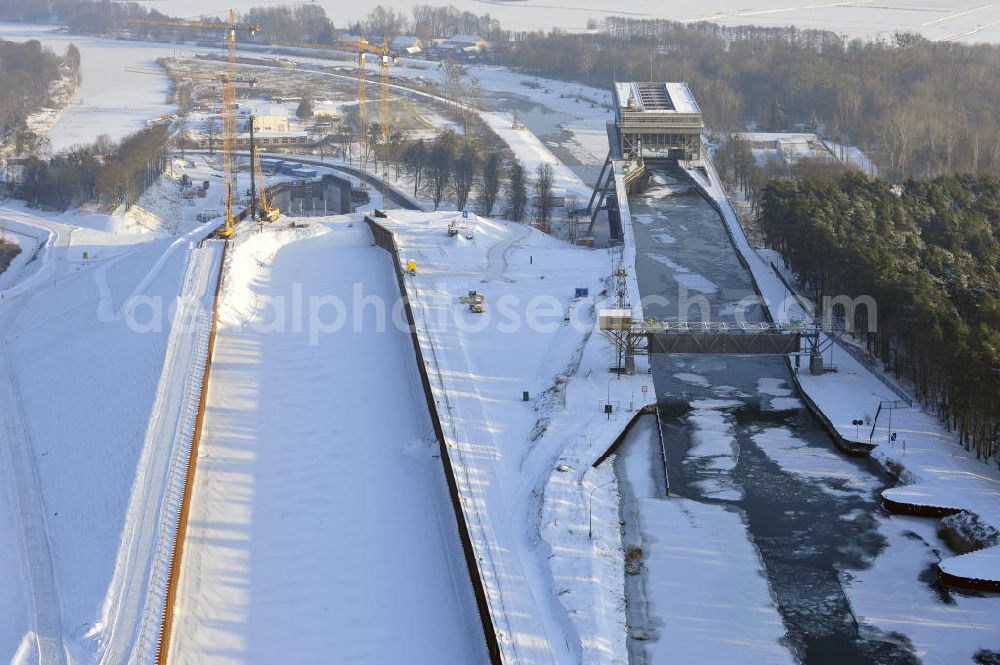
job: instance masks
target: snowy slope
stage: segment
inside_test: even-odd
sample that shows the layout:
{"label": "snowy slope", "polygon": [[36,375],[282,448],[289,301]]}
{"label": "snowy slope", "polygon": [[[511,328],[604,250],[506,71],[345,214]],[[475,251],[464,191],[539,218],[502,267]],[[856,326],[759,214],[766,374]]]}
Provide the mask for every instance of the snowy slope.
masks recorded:
{"label": "snowy slope", "polygon": [[[175,302],[194,242],[210,230],[193,222],[193,213],[175,216],[167,226],[184,232],[178,236],[162,233],[112,233],[101,229],[116,228],[96,213],[45,214],[11,201],[0,208],[0,224],[33,239],[36,250],[1,284],[0,323],[6,368],[0,375],[0,419],[12,445],[4,452],[18,468],[16,503],[0,500],[0,517],[13,515],[13,532],[0,549],[0,576],[11,581],[12,603],[20,592],[28,598],[26,622],[12,620],[20,611],[11,604],[11,621],[5,621],[0,646],[15,662],[31,662],[48,644],[71,663],[94,663],[108,643],[108,620],[102,609],[124,529],[126,509],[165,356]],[[14,657],[7,630],[11,639],[37,631]],[[157,212],[157,197],[150,199],[149,215]],[[133,564],[145,553],[133,553]]]}

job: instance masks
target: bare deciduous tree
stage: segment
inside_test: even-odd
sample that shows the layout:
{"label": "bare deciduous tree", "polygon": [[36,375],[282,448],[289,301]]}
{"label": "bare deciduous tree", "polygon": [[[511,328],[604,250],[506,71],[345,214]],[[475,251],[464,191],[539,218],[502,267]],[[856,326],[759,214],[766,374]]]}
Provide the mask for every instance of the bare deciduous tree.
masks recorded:
{"label": "bare deciduous tree", "polygon": [[471,190],[478,174],[480,163],[479,155],[471,145],[466,143],[460,151],[455,162],[452,186],[457,209],[464,210]]}
{"label": "bare deciduous tree", "polygon": [[478,189],[478,212],[487,217],[491,216],[499,193],[503,166],[503,160],[497,152],[491,151],[487,156],[483,164],[482,173]]}
{"label": "bare deciduous tree", "polygon": [[520,222],[524,220],[528,202],[527,172],[519,160],[515,160],[510,166],[505,192],[507,200],[505,215],[509,220]]}

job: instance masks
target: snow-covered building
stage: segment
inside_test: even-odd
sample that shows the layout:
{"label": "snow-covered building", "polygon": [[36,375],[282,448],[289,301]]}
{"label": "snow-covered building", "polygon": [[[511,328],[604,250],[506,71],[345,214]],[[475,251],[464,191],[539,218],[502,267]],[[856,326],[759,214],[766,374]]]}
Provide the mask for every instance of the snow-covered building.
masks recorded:
{"label": "snow-covered building", "polygon": [[[238,106],[238,116],[245,120],[248,128],[249,118],[253,116],[255,132],[284,132],[290,130],[287,111],[282,105],[258,105],[250,106]],[[221,112],[221,108],[217,107],[217,112]]]}
{"label": "snow-covered building", "polygon": [[[310,141],[308,134],[304,131],[292,131],[276,132],[262,131],[254,135],[255,144],[263,150],[282,148],[302,147],[308,145]],[[199,148],[207,149],[211,146],[215,148],[222,148],[222,137],[217,133],[210,138],[208,135],[200,135],[197,141]],[[249,133],[240,133],[236,139],[236,150],[249,150],[250,140]]]}
{"label": "snow-covered building", "polygon": [[458,34],[439,43],[440,48],[461,51],[467,53],[477,53],[485,50],[488,46],[488,42],[480,36],[463,34]]}
{"label": "snow-covered building", "polygon": [[642,154],[649,157],[659,153],[666,157],[696,160],[701,158],[701,134],[704,124],[700,109],[686,83],[682,82],[614,82],[616,124],[619,136],[621,152],[624,156]]}
{"label": "snow-covered building", "polygon": [[837,160],[830,148],[814,133],[787,133],[765,132],[750,132],[741,135],[750,143],[751,150],[758,165],[763,166],[770,161],[776,161],[784,167],[792,166],[803,159],[808,159],[833,162]]}
{"label": "snow-covered building", "polygon": [[400,35],[393,39],[390,46],[391,51],[399,53],[412,55],[420,52],[423,48],[423,43],[418,37],[410,35]]}
{"label": "snow-covered building", "polygon": [[269,115],[253,115],[253,120],[254,132],[286,132],[290,129],[287,115],[267,114]]}
{"label": "snow-covered building", "polygon": [[315,102],[313,108],[313,117],[318,125],[339,125],[342,118],[342,114],[340,108],[337,104],[328,102]]}

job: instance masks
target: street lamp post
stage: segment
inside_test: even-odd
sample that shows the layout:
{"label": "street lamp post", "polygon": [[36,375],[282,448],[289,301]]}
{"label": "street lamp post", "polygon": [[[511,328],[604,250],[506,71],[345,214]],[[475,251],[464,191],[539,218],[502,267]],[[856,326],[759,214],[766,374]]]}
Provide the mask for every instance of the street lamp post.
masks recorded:
{"label": "street lamp post", "polygon": [[613,478],[612,480],[592,488],[589,493],[589,523],[588,538],[592,540],[593,534],[593,513],[592,509],[593,495],[596,490],[611,484],[616,481]]}

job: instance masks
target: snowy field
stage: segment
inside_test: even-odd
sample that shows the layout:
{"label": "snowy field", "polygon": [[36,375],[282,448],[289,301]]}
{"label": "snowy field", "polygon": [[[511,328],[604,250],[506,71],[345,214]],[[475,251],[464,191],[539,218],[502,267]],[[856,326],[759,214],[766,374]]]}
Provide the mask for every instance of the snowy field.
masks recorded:
{"label": "snowy field", "polygon": [[[120,572],[115,563],[124,530],[132,534],[152,517],[144,513],[128,526],[126,516],[171,332],[170,311],[183,287],[194,243],[210,229],[194,222],[196,208],[176,208],[179,197],[177,184],[164,178],[130,212],[108,215],[95,212],[39,213],[13,201],[0,208],[0,224],[32,239],[35,250],[0,282],[0,332],[4,340],[0,378],[0,413],[8,445],[3,465],[10,490],[0,496],[0,538],[6,545],[0,555],[0,573],[5,589],[0,626],[0,658],[16,663],[32,662],[41,652],[48,662],[95,663],[107,648],[116,599],[109,587]],[[188,294],[195,298],[204,293],[208,280],[203,278]],[[133,559],[129,570],[142,575],[142,566]],[[203,206],[218,202],[210,198],[198,200]]]}
{"label": "snowy field", "polygon": [[[975,0],[915,0],[905,3],[885,4],[867,0],[852,0],[804,4],[783,0],[759,0],[749,3],[732,0],[710,0],[698,3],[659,3],[648,0],[630,0],[624,4],[609,5],[595,0],[583,0],[573,3],[553,4],[548,0],[527,0],[516,2],[501,0],[456,0],[449,4],[478,15],[487,13],[500,20],[504,28],[519,31],[547,30],[556,27],[571,31],[583,31],[588,21],[615,15],[635,19],[661,19],[679,21],[709,21],[730,25],[794,26],[804,28],[829,30],[855,37],[885,36],[901,30],[921,33],[931,39],[950,39],[968,42],[1000,42],[1000,6]],[[222,15],[232,6],[243,12],[257,4],[254,0],[240,0],[236,3],[219,0],[141,0],[140,4],[175,16]],[[362,19],[366,11],[350,4],[321,0],[320,4],[337,27]],[[413,6],[424,3],[413,0],[387,0],[381,5],[397,10],[409,17]]]}
{"label": "snowy field", "polygon": [[[387,310],[380,324],[377,304],[359,305],[355,297],[392,306],[399,298],[389,255],[371,245],[368,227],[306,218],[307,230],[274,226],[237,244],[227,273],[188,533],[171,654],[172,663],[452,663],[456,665],[486,662],[485,647],[433,434],[407,334],[393,326]],[[319,333],[309,322],[296,319],[295,298],[301,298],[300,313],[313,312],[314,297],[325,300],[316,315],[330,326],[338,317],[332,298],[346,302],[344,329]]]}

